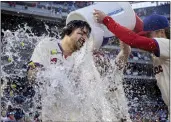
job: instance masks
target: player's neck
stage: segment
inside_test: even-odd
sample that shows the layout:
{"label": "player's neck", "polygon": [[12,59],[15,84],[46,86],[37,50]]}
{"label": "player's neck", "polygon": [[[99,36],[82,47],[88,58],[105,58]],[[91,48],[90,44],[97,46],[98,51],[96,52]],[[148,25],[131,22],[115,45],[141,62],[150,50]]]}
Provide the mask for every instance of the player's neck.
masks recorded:
{"label": "player's neck", "polygon": [[61,46],[63,50],[63,54],[66,56],[67,56],[71,55],[74,51],[75,50],[73,46],[71,46],[73,45],[69,43],[72,42],[68,39],[70,38],[64,38],[61,42]]}

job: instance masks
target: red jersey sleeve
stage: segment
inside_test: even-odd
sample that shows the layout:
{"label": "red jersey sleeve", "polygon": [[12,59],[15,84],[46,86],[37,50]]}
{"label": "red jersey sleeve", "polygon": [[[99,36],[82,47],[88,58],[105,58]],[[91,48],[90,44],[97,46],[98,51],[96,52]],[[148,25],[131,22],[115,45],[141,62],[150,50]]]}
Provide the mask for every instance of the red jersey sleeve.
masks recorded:
{"label": "red jersey sleeve", "polygon": [[132,30],[127,29],[127,28],[122,26],[113,20],[111,17],[107,16],[106,16],[103,21],[104,25],[118,38],[125,43],[129,45],[134,48],[137,48],[147,51],[154,53],[157,56],[159,56],[159,52],[158,43],[153,39],[148,38],[146,37],[140,36],[132,31]]}

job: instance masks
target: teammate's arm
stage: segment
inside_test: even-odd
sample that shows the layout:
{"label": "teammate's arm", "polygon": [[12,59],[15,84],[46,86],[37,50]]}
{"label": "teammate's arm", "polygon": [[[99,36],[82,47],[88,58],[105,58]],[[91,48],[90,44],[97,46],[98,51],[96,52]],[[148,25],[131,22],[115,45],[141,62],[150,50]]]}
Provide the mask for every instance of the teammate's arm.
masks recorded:
{"label": "teammate's arm", "polygon": [[129,56],[131,52],[131,50],[130,46],[121,41],[119,41],[120,43],[120,51],[115,60],[116,65],[118,66],[120,70],[124,68],[124,67],[127,62]]}
{"label": "teammate's arm", "polygon": [[127,28],[126,28],[122,26],[116,22],[110,17],[105,15],[105,14],[98,10],[95,10],[94,15],[95,17],[99,17],[100,16],[97,21],[100,23],[103,23],[114,35],[115,33],[115,36],[125,43],[129,45],[134,48],[137,48],[154,53],[158,58],[159,56],[159,52],[158,43],[153,39],[148,38],[141,36],[140,36]]}
{"label": "teammate's arm", "polygon": [[151,39],[146,37],[140,36],[132,31],[120,25],[114,21],[111,17],[107,16],[106,16],[103,21],[104,25],[106,25],[106,27],[122,41],[127,44],[131,46],[132,47],[141,49],[151,52],[155,54],[157,54],[159,50],[158,47],[158,45],[154,39]]}

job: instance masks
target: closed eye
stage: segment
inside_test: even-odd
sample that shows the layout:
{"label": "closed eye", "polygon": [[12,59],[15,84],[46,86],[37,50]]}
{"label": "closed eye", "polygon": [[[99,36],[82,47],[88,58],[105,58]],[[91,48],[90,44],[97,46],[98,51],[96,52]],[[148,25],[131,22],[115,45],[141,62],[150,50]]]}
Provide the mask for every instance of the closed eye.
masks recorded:
{"label": "closed eye", "polygon": [[81,36],[85,35],[83,33],[79,32],[77,33],[80,34]]}
{"label": "closed eye", "polygon": [[89,39],[89,33],[85,31],[83,31],[83,34],[87,36]]}

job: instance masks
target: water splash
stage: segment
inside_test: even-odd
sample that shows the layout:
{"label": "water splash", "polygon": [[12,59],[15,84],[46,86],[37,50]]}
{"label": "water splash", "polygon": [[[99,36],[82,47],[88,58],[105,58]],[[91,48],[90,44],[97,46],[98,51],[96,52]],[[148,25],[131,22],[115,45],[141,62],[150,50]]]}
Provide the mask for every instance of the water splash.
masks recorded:
{"label": "water splash", "polygon": [[[34,99],[33,98],[34,103],[33,108],[29,108],[28,111],[33,112],[36,110],[36,106],[42,106],[42,110],[41,110],[43,121],[49,120],[56,121],[56,120],[60,121],[118,121],[122,118],[127,118],[129,122],[129,115],[127,111],[127,102],[125,97],[123,88],[122,83],[122,72],[118,72],[117,68],[115,65],[114,60],[107,61],[104,57],[101,57],[102,62],[106,62],[106,65],[100,67],[96,67],[97,65],[95,62],[91,49],[92,45],[92,40],[88,40],[85,44],[81,50],[74,53],[66,59],[61,59],[63,63],[58,63],[54,66],[50,66],[46,71],[40,71],[37,76],[38,76],[37,83],[42,85],[37,86],[33,86],[36,93]],[[22,77],[26,76],[27,71],[25,66],[29,61],[34,48],[39,42],[46,39],[48,41],[55,38],[49,36],[49,34],[38,37],[34,35],[29,27],[26,25],[15,32],[7,31],[3,31],[4,35],[3,41],[3,50],[2,52],[3,64],[1,68],[3,72],[3,77],[9,77],[18,76]],[[103,75],[100,74],[99,69],[103,72]],[[47,32],[49,28],[46,26]],[[41,94],[41,100],[39,99]],[[13,67],[13,70],[10,68]]]}
{"label": "water splash", "polygon": [[[86,43],[81,50],[74,53],[69,57],[65,60],[66,59],[61,59],[63,63],[57,63],[55,67],[53,66],[48,69],[49,70],[39,72],[38,77],[38,82],[43,82],[43,86],[41,86],[40,91],[42,98],[42,112],[43,120],[46,121],[50,120],[55,121],[55,120],[62,121],[118,121],[122,118],[130,118],[127,109],[127,104],[124,93],[122,85],[122,77],[121,73],[117,73],[117,70],[114,61],[109,62],[113,65],[102,78],[95,64],[91,50],[92,41],[89,40],[90,43]],[[114,88],[112,87],[118,88],[116,91],[110,92],[109,87]]]}
{"label": "water splash", "polygon": [[[26,25],[22,28],[21,28],[14,32],[12,32],[8,30],[6,31],[2,30],[2,33],[4,33],[4,37],[2,39],[2,55],[1,59],[2,61],[2,65],[1,67],[2,71],[2,75],[7,77],[11,77],[14,75],[20,76],[22,77],[25,75],[26,71],[24,68],[28,62],[30,58],[32,52],[36,44],[39,40],[38,37],[34,37],[34,35],[32,32],[30,27],[29,27],[25,24]],[[13,70],[10,69],[13,68]],[[26,32],[27,31],[29,32]]]}
{"label": "water splash", "polygon": [[[9,30],[4,31],[2,28],[2,30],[3,36],[1,42],[2,42],[1,55],[1,70],[2,74],[1,79],[1,83],[3,84],[1,88],[2,90],[2,97],[4,102],[6,103],[10,101],[13,105],[14,107],[18,106],[14,103],[14,99],[17,95],[21,95],[27,98],[26,99],[22,106],[28,114],[29,113],[33,111],[34,112],[36,111],[31,109],[36,105],[30,105],[33,103],[30,103],[32,98],[32,97],[29,96],[34,96],[34,89],[29,83],[26,78],[27,74],[27,65],[30,60],[33,51],[36,45],[42,40],[46,37],[51,38],[46,35],[40,36],[41,37],[35,36],[36,35],[32,32],[32,28],[27,26],[27,24],[25,24],[22,28],[19,24],[19,29],[13,32]],[[4,109],[7,109],[7,104]],[[59,35],[55,35],[55,37],[57,36]]]}

